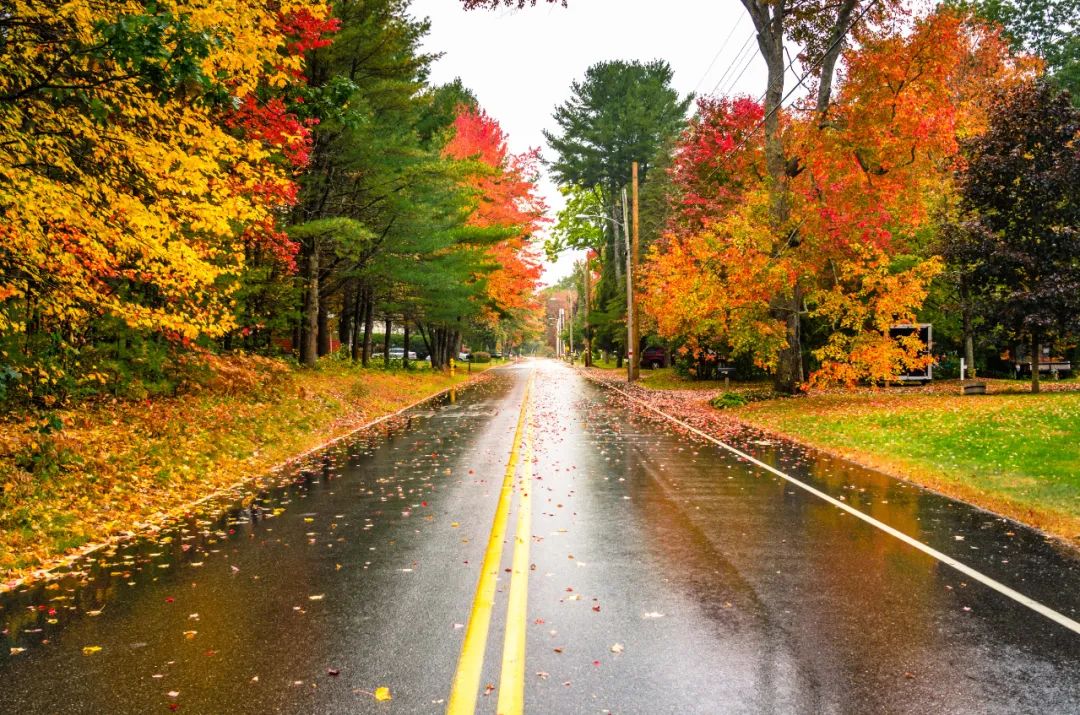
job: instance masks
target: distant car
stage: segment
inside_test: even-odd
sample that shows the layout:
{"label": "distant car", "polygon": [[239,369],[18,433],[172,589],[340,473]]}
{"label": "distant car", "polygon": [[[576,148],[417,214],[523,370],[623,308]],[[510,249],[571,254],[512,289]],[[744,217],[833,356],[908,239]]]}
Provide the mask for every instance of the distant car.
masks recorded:
{"label": "distant car", "polygon": [[459,352],[456,359],[461,362],[466,362],[470,360],[470,354],[466,352]]}
{"label": "distant car", "polygon": [[501,352],[492,352],[490,356],[494,359],[502,359],[503,355]]}
{"label": "distant car", "polygon": [[[403,348],[391,348],[389,352],[389,357],[393,360],[401,360],[404,358],[405,352]],[[409,360],[416,360],[418,355],[413,351],[409,351],[408,356]]]}
{"label": "distant car", "polygon": [[645,367],[654,369],[664,367],[667,363],[667,350],[661,347],[648,347],[642,352],[641,365]]}

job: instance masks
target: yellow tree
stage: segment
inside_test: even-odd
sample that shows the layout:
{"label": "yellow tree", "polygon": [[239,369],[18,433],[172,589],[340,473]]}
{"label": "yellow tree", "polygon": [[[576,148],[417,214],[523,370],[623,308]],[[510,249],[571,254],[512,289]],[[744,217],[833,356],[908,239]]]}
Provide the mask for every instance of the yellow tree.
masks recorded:
{"label": "yellow tree", "polygon": [[0,242],[0,336],[39,331],[55,332],[69,339],[84,332],[92,321],[108,315],[135,330],[156,331],[182,341],[221,334],[232,327],[232,283],[243,262],[243,240],[273,239],[277,211],[294,197],[289,171],[304,160],[308,133],[281,104],[269,105],[267,99],[299,78],[304,51],[318,44],[332,27],[324,4],[285,0],[271,13],[264,2],[241,0],[161,3],[72,1],[60,4],[13,0],[0,18]]}

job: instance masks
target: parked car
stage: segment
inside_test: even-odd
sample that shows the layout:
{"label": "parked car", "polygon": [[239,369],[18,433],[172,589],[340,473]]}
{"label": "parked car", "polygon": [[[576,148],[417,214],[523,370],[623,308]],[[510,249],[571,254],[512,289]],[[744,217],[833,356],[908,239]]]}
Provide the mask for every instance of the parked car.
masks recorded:
{"label": "parked car", "polygon": [[[403,348],[391,348],[389,352],[389,357],[393,360],[403,360],[405,352]],[[417,360],[417,354],[413,351],[409,351],[408,356],[410,360]]]}
{"label": "parked car", "polygon": [[456,360],[460,362],[467,362],[470,358],[470,354],[466,352],[459,352],[457,356]]}
{"label": "parked car", "polygon": [[494,359],[502,359],[503,355],[501,352],[492,352],[490,356]]}
{"label": "parked car", "polygon": [[654,369],[667,366],[667,352],[665,348],[659,347],[648,347],[642,352],[641,363],[643,367]]}

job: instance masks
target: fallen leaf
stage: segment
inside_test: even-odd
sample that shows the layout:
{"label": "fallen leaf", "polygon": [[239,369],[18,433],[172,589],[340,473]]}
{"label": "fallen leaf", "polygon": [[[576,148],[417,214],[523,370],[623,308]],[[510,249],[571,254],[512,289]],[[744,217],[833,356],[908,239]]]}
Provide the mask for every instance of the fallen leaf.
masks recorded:
{"label": "fallen leaf", "polygon": [[85,646],[81,649],[84,655],[91,655],[100,652],[103,648],[100,646]]}
{"label": "fallen leaf", "polygon": [[618,654],[624,652],[624,647],[621,643],[616,643],[610,647],[611,652]]}
{"label": "fallen leaf", "polygon": [[374,697],[376,701],[388,701],[392,699],[392,697],[389,687],[382,686],[377,688],[374,692]]}

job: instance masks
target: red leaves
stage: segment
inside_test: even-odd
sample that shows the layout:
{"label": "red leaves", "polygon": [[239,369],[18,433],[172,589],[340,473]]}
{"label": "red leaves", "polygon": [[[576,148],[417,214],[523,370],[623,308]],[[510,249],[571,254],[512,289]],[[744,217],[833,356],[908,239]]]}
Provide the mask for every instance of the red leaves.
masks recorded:
{"label": "red leaves", "polygon": [[328,36],[337,32],[341,25],[338,18],[328,16],[324,17],[318,17],[314,15],[308,9],[304,8],[285,15],[278,15],[279,27],[282,33],[291,39],[286,47],[290,55],[300,55],[311,50],[329,45],[332,41]]}
{"label": "red leaves", "polygon": [[229,127],[242,129],[247,137],[261,140],[269,146],[280,150],[292,166],[299,169],[307,166],[310,161],[310,154],[312,143],[310,128],[318,123],[317,119],[300,120],[296,115],[288,111],[283,100],[279,98],[274,98],[262,103],[252,95],[247,95],[241,101],[240,105],[225,122]]}

